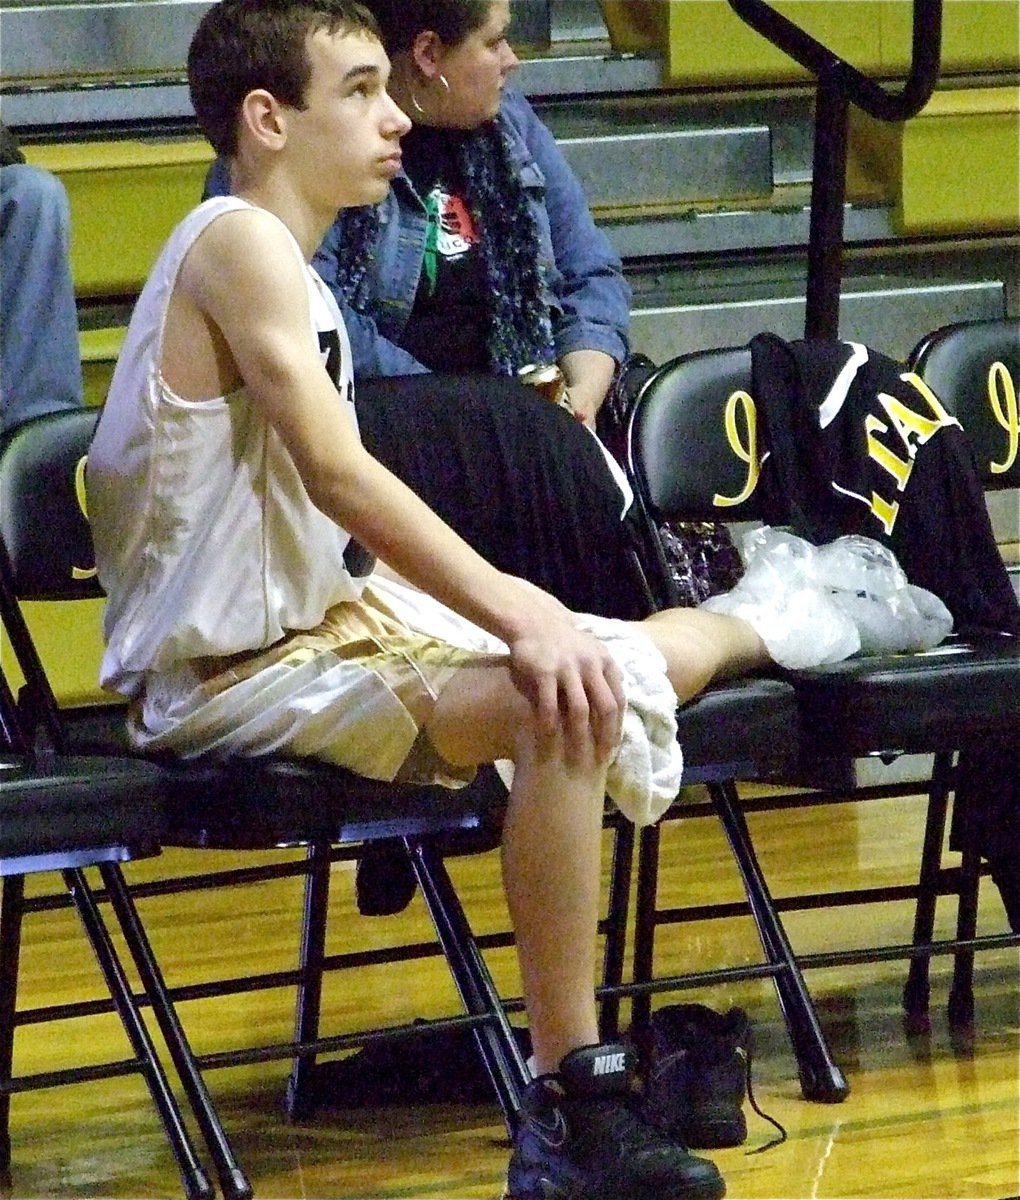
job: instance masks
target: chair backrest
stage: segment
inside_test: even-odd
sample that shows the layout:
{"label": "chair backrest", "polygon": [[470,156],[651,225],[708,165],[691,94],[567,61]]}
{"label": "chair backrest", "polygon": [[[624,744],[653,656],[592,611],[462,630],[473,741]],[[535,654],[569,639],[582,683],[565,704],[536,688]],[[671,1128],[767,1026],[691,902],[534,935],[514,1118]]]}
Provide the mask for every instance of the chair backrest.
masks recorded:
{"label": "chair backrest", "polygon": [[[91,599],[103,594],[97,579],[92,538],[86,515],[84,480],[85,462],[98,417],[97,411],[85,409],[44,416],[19,426],[0,446],[0,619],[25,682],[20,699],[21,720],[35,729],[45,726],[50,746],[59,751],[65,748],[65,734],[53,691],[19,603],[24,600]],[[5,662],[2,674],[8,691],[8,666]]]}
{"label": "chair backrest", "polygon": [[[874,522],[865,528],[856,523],[864,513],[877,517],[889,535],[901,501],[877,494],[867,474],[851,488],[835,473],[846,463],[875,472],[886,485],[900,466],[908,479],[910,462],[899,463],[893,452],[872,452],[870,429],[874,398],[889,413],[901,437],[903,416],[895,390],[900,381],[925,397],[934,414],[939,396],[954,410],[981,458],[985,477],[996,488],[1020,483],[1017,448],[1017,324],[995,322],[932,335],[911,373],[876,354],[873,374],[862,373],[860,395],[840,410],[852,424],[841,431],[830,421],[816,472],[814,455],[801,452],[800,427],[782,428],[787,374],[808,399],[827,382],[830,366],[825,346],[819,354],[819,376],[813,373],[814,343],[798,344],[795,372],[770,369],[771,347],[764,345],[759,363],[757,340],[748,346],[684,355],[660,366],[639,390],[630,415],[626,451],[636,497],[637,553],[658,604],[676,602],[667,559],[656,530],[671,520],[768,521],[818,541],[836,536],[816,532],[817,524],[876,535]],[[933,510],[924,489],[912,494],[913,532],[892,545],[904,569],[916,582],[939,594],[951,609],[959,605],[958,625],[988,623],[999,629],[1004,618],[982,608],[982,621],[975,618],[975,578],[998,580],[1001,561],[981,498],[981,481],[969,469],[951,503],[979,506],[984,525],[973,528],[968,553],[944,557],[929,551],[934,531],[925,524]],[[970,451],[959,446],[960,429],[942,416],[933,426],[951,430],[947,451],[960,468],[971,461]],[[1014,608],[1006,577],[987,586],[996,603]],[[753,398],[752,386],[772,391]],[[871,504],[860,503],[870,487]],[[868,433],[865,462],[863,433]]]}
{"label": "chair backrest", "polygon": [[[639,389],[631,409],[626,441],[627,460],[653,522],[675,519],[738,521],[763,518],[763,499],[758,484],[760,467],[767,453],[762,424],[752,393],[752,358],[749,346],[696,352],[678,357],[659,366]],[[1020,487],[1020,321],[992,320],[949,325],[927,336],[912,353],[908,365],[960,421],[976,453],[983,483],[986,488]]]}
{"label": "chair backrest", "polygon": [[5,552],[8,582],[20,600],[86,599],[103,595],[96,576],[94,550],[86,513],[84,482],[85,461],[98,418],[97,410],[86,409],[43,416],[18,427],[0,447],[0,541]]}
{"label": "chair backrest", "polygon": [[631,410],[626,442],[628,465],[639,485],[638,490],[656,524],[672,519],[727,521],[760,519],[757,489],[762,450],[756,406],[751,396],[751,352],[747,346],[692,353],[670,360],[656,369],[639,390]]}
{"label": "chair backrest", "polygon": [[985,488],[1020,487],[1020,411],[1017,404],[1020,393],[1020,321],[1003,319],[961,323],[946,326],[925,337],[910,355],[910,366],[960,421],[976,455]]}

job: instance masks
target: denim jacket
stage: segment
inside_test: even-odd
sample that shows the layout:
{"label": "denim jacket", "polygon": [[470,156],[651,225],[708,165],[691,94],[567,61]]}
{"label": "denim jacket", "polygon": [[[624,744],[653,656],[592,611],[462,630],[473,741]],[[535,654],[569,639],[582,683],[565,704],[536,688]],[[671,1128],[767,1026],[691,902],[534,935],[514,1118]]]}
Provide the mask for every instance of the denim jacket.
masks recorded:
{"label": "denim jacket", "polygon": [[[617,254],[591,217],[583,190],[548,131],[521,92],[506,88],[501,107],[516,164],[536,216],[557,358],[577,349],[598,349],[621,362],[626,357],[631,294]],[[365,312],[352,309],[337,293],[335,263],[344,251],[336,224],[328,231],[313,260],[314,267],[337,296],[351,340],[355,372],[360,377],[426,373],[426,368],[399,346],[400,336],[412,309],[424,260],[426,229],[425,207],[404,173],[398,175],[380,209],[380,233],[367,284],[370,299]]]}

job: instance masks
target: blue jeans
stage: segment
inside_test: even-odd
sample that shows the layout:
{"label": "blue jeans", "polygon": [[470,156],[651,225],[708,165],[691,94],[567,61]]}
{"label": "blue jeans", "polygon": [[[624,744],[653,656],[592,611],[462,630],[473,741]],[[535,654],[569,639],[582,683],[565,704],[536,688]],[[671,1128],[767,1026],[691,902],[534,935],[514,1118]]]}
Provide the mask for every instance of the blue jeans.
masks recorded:
{"label": "blue jeans", "polygon": [[82,405],[82,379],[76,308],[68,258],[69,212],[67,197],[60,181],[46,171],[27,165],[15,164],[0,168],[0,430],[6,432],[33,416]]}

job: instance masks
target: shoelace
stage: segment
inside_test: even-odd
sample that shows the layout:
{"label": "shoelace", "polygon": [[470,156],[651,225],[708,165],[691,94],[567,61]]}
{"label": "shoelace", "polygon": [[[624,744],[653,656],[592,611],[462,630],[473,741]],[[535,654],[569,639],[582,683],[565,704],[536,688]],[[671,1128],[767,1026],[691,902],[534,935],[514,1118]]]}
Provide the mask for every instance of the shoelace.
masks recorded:
{"label": "shoelace", "polygon": [[[784,1143],[788,1137],[787,1131],[783,1125],[759,1106],[753,1092],[751,1068],[752,1058],[750,1051],[746,1050],[741,1046],[737,1046],[734,1051],[744,1064],[745,1085],[748,1101],[752,1111],[771,1125],[777,1130],[777,1136],[760,1146],[744,1152],[748,1155],[761,1153]],[[682,1049],[663,1058],[653,1071],[656,1077],[672,1068],[675,1063],[686,1056],[688,1050]]]}
{"label": "shoelace", "polygon": [[752,1057],[750,1051],[738,1046],[736,1050],[737,1055],[743,1060],[745,1068],[745,1079],[747,1095],[750,1106],[755,1113],[775,1128],[778,1135],[755,1149],[746,1151],[747,1156],[761,1153],[784,1143],[788,1137],[787,1131],[783,1125],[759,1106],[753,1092],[751,1066]]}

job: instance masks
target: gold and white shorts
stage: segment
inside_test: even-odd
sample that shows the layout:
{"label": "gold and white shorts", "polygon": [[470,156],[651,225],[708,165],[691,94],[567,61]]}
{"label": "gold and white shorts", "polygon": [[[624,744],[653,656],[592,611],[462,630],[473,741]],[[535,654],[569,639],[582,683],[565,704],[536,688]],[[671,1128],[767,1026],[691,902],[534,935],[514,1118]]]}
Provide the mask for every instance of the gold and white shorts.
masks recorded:
{"label": "gold and white shorts", "polygon": [[[147,751],[166,750],[184,757],[280,754],[313,757],[375,779],[460,785],[471,780],[475,770],[446,763],[423,732],[438,696],[457,670],[507,658],[506,644],[422,593],[375,575],[359,600],[334,605],[315,629],[293,633],[268,648],[236,656],[191,661],[169,671],[149,673],[144,694],[133,706],[129,726],[133,743]],[[659,650],[633,625],[598,617],[578,616],[578,623],[603,640],[622,669],[628,706],[616,769],[610,771],[609,792],[627,815],[641,824],[656,819],[675,796],[683,763],[676,741],[675,700]]]}

